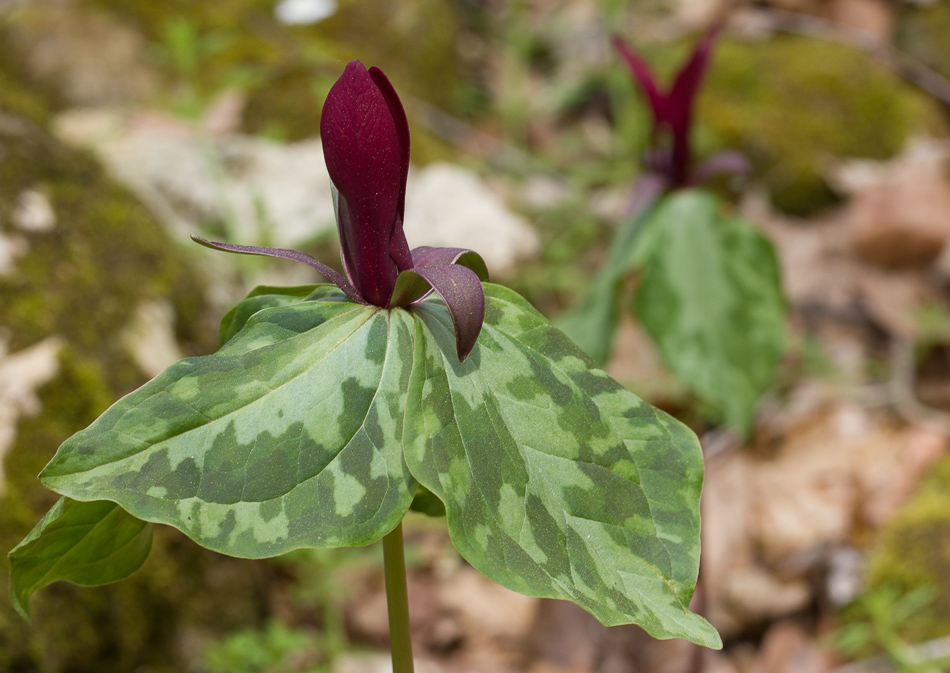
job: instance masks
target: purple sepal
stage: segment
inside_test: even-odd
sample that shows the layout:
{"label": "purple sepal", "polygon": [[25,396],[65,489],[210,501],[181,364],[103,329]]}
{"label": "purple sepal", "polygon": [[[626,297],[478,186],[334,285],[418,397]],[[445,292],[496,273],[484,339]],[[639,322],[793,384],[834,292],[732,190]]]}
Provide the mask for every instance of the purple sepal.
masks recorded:
{"label": "purple sepal", "polygon": [[366,304],[366,303],[352,285],[340,274],[330,267],[320,262],[311,256],[296,250],[258,246],[244,246],[212,241],[203,238],[191,233],[191,239],[197,243],[209,248],[233,253],[273,257],[286,259],[306,264],[315,269],[325,276],[351,299],[357,303]]}
{"label": "purple sepal", "polygon": [[[456,265],[441,265],[439,266],[419,266],[400,275],[410,277],[413,285],[417,285],[414,276],[421,277],[441,298],[445,304],[452,319],[456,335],[458,359],[463,363],[474,347],[483,324],[485,311],[485,300],[484,289],[476,273],[467,267]],[[426,293],[412,301],[420,301]]]}
{"label": "purple sepal", "polygon": [[413,267],[428,266],[442,266],[456,264],[469,268],[484,282],[489,282],[489,276],[486,264],[479,254],[469,249],[440,247],[420,246],[412,250]]}
{"label": "purple sepal", "polygon": [[715,176],[722,175],[736,175],[747,177],[751,172],[751,165],[748,159],[744,154],[734,151],[722,151],[706,159],[693,173],[691,177],[691,184],[698,185]]}

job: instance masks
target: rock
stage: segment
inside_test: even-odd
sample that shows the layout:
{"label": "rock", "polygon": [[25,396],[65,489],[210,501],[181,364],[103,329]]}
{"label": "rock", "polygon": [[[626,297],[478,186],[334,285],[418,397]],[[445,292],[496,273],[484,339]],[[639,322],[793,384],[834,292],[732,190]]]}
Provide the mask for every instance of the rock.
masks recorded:
{"label": "rock", "polygon": [[165,368],[184,357],[180,347],[176,340],[174,331],[175,319],[174,307],[169,301],[160,299],[144,301],[136,310],[132,321],[120,335],[120,339],[143,373],[151,379],[161,373]]}
{"label": "rock", "polygon": [[46,197],[39,191],[28,189],[21,193],[18,200],[16,209],[13,215],[13,221],[15,225],[24,231],[31,232],[50,232],[56,227],[56,214]]}
{"label": "rock", "polygon": [[894,27],[894,8],[884,0],[832,0],[829,10],[830,19],[840,25],[851,29],[859,33],[864,37],[872,39],[884,44],[890,43]]}
{"label": "rock", "polygon": [[930,264],[939,256],[950,236],[950,181],[946,173],[950,160],[950,147],[946,143],[922,141],[910,145],[901,157],[886,163],[861,163],[846,165],[838,170],[838,185],[849,190],[853,196],[848,211],[850,241],[857,255],[868,262],[885,267],[901,267]]}
{"label": "rock", "polygon": [[103,160],[114,177],[126,184],[140,196],[175,235],[185,240],[192,231],[202,231],[208,221],[223,224],[229,239],[248,245],[268,243],[278,247],[294,247],[334,229],[335,223],[330,184],[320,142],[314,140],[284,145],[259,138],[238,135],[214,136],[197,132],[179,120],[152,112],[121,116],[106,110],[76,110],[62,114],[55,123],[59,135],[74,144],[92,148]]}
{"label": "rock", "polygon": [[513,273],[516,262],[537,252],[539,241],[537,234],[524,220],[508,211],[496,196],[486,188],[475,174],[461,167],[445,163],[434,163],[416,171],[411,171],[407,188],[405,232],[411,247],[423,245],[470,248],[482,255],[491,274],[503,277]]}
{"label": "rock", "polygon": [[147,60],[146,43],[141,35],[106,13],[79,7],[75,2],[35,2],[26,4],[7,21],[7,45],[19,56],[30,76],[55,91],[58,104],[70,106],[115,105],[142,102],[151,97],[158,87],[158,77]]}
{"label": "rock", "polygon": [[525,207],[538,210],[554,208],[568,196],[568,187],[562,180],[546,175],[535,175],[527,178],[521,187],[519,201]]}
{"label": "rock", "polygon": [[14,270],[16,260],[28,251],[28,244],[25,238],[18,236],[10,236],[0,232],[0,276],[11,274]]}
{"label": "rock", "polygon": [[286,25],[309,25],[317,23],[334,15],[338,8],[337,0],[281,0],[274,8],[275,17],[282,23]]}
{"label": "rock", "polygon": [[3,464],[7,453],[13,446],[18,420],[23,416],[36,416],[41,410],[40,401],[36,394],[37,389],[49,382],[56,376],[59,370],[59,352],[62,346],[62,339],[52,336],[35,345],[11,355],[6,354],[6,344],[0,341],[0,499],[6,493],[6,487]]}
{"label": "rock", "polygon": [[[200,134],[174,119],[155,114],[121,115],[102,110],[74,110],[57,118],[58,134],[75,144],[93,148],[109,167],[112,174],[135,191],[182,241],[193,231],[201,231],[208,221],[222,223],[229,239],[246,245],[263,244],[295,248],[336,230],[330,183],[319,140],[283,144],[248,136],[233,135],[217,136]],[[473,248],[484,257],[491,273],[503,276],[512,272],[517,259],[536,253],[539,238],[523,219],[512,214],[475,174],[454,165],[438,163],[410,171],[407,191],[405,232],[412,247],[423,245]]]}

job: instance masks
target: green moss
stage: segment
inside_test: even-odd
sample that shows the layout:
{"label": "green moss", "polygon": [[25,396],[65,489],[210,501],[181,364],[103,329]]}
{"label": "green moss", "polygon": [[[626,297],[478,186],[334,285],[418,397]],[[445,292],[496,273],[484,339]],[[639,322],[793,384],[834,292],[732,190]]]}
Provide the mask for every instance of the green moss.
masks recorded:
{"label": "green moss", "polygon": [[900,633],[911,642],[919,642],[950,633],[950,456],[936,464],[913,497],[883,529],[878,543],[872,551],[869,563],[867,593],[880,591],[887,587],[895,587],[903,593],[927,586],[935,591],[935,598],[929,609],[908,620]]}
{"label": "green moss", "polygon": [[[36,476],[64,439],[88,424],[122,394],[143,383],[145,378],[126,354],[117,337],[143,300],[162,298],[173,302],[179,337],[187,352],[208,352],[215,347],[215,329],[205,321],[204,293],[200,276],[189,266],[187,255],[171,241],[159,223],[128,192],[114,184],[91,157],[60,145],[45,129],[46,109],[0,61],[0,112],[5,122],[0,128],[0,230],[25,239],[29,250],[15,262],[13,272],[0,278],[0,304],[11,353],[56,334],[63,341],[57,377],[38,391],[40,414],[19,420],[13,445],[4,462],[6,491],[0,499],[0,595],[7,596],[7,551],[21,540],[58,496],[42,487]],[[33,599],[34,623],[29,627],[13,611],[8,601],[0,599],[0,670],[117,673],[138,670],[173,673],[188,668],[189,653],[178,648],[184,630],[207,632],[210,638],[237,627],[262,623],[265,611],[263,587],[271,572],[266,565],[224,558],[201,549],[175,531],[159,529],[151,560],[129,580],[108,587],[84,589],[57,583]],[[38,189],[48,198],[58,218],[53,232],[23,232],[12,226],[12,209],[23,189]]]}
{"label": "green moss", "polygon": [[858,157],[885,159],[899,153],[910,135],[938,125],[938,111],[931,101],[866,55],[841,45],[803,38],[786,36],[755,43],[722,42],[717,51],[706,88],[701,98],[698,117],[712,143],[746,152],[769,186],[775,206],[790,213],[804,214],[833,203],[836,198],[821,176],[828,160],[834,157]]}

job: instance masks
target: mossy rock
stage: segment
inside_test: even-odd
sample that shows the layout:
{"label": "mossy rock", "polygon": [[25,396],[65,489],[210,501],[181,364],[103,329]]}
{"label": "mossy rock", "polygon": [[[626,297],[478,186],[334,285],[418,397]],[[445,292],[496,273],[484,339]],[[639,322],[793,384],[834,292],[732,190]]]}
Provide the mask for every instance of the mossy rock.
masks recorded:
{"label": "mossy rock", "polygon": [[895,32],[895,45],[901,50],[937,71],[945,77],[950,78],[950,16],[950,3],[942,0],[928,5],[905,3],[900,3]]}
{"label": "mossy rock", "polygon": [[[264,580],[271,574],[270,566],[221,557],[201,549],[171,529],[159,529],[151,560],[128,581],[107,587],[85,589],[58,583],[33,599],[34,622],[31,627],[16,615],[7,599],[8,552],[32,527],[58,496],[45,489],[35,477],[63,440],[89,423],[113,401],[146,380],[117,338],[143,300],[167,299],[175,310],[178,342],[187,354],[207,353],[215,347],[215,329],[206,316],[202,279],[189,264],[187,253],[172,242],[158,222],[129,193],[111,181],[91,157],[63,146],[43,127],[47,114],[43,102],[30,93],[0,60],[0,233],[25,240],[27,248],[8,274],[0,276],[3,336],[11,354],[56,334],[62,341],[58,375],[38,391],[41,412],[18,422],[14,442],[4,460],[6,489],[0,503],[0,670],[123,673],[134,670],[184,671],[200,654],[183,648],[192,633],[218,635],[230,628],[260,623],[264,615]],[[15,226],[13,212],[20,195],[28,189],[43,193],[58,216],[53,231],[26,231]]]}
{"label": "mossy rock", "polygon": [[921,587],[928,587],[935,592],[934,602],[904,625],[901,635],[910,642],[920,642],[950,634],[950,457],[945,457],[934,466],[913,497],[883,529],[869,560],[867,593],[893,587],[903,593],[908,593]]}
{"label": "mossy rock", "polygon": [[716,50],[708,81],[699,102],[700,140],[708,144],[740,150],[752,160],[757,176],[765,179],[776,207],[788,213],[803,215],[831,204],[837,199],[822,177],[828,161],[836,157],[887,159],[899,153],[910,136],[940,127],[938,107],[931,100],[865,54],[842,45],[802,37],[780,36],[765,41],[749,42],[723,41]]}

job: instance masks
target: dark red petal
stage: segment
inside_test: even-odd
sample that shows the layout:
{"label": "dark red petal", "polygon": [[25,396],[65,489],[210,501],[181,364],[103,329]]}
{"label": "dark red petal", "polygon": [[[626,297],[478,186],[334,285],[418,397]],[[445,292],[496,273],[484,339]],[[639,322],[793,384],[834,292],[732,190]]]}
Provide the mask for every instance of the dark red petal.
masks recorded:
{"label": "dark red petal", "polygon": [[711,27],[697,44],[689,60],[678,73],[670,92],[670,98],[674,109],[680,110],[691,108],[708,66],[715,41],[722,29],[721,24]]}
{"label": "dark red petal", "polygon": [[317,270],[343,291],[349,298],[358,303],[365,304],[367,303],[347,280],[336,271],[306,254],[295,250],[257,246],[243,246],[211,241],[192,234],[192,240],[208,248],[240,254],[276,257],[303,263]]}
{"label": "dark red petal", "polygon": [[402,191],[400,197],[398,208],[400,223],[404,220],[405,198],[405,187],[409,168],[410,152],[410,136],[407,118],[400,100],[394,88],[386,76],[379,68],[374,66],[370,68],[368,72],[379,89],[386,101],[395,124],[400,148],[401,176]]}
{"label": "dark red petal", "polygon": [[408,142],[408,134],[404,113],[395,118],[390,96],[396,96],[389,86],[384,93],[379,84],[384,79],[370,74],[359,61],[352,61],[328,93],[321,119],[321,134],[326,162],[331,179],[339,193],[339,212],[349,215],[339,219],[341,243],[353,284],[370,304],[384,306],[388,303],[400,265],[391,257],[390,248],[400,208],[404,201]]}
{"label": "dark red petal", "polygon": [[413,265],[413,260],[403,228],[402,216],[400,214],[396,220],[390,240],[390,255],[400,271],[409,270]]}
{"label": "dark red petal", "polygon": [[626,62],[636,80],[648,98],[656,123],[658,124],[668,120],[667,102],[665,97],[659,90],[654,75],[646,62],[630,48],[628,44],[619,36],[614,36],[612,42],[617,50]]}
{"label": "dark red petal", "polygon": [[673,145],[673,160],[674,180],[681,184],[687,180],[691,161],[689,137],[693,105],[709,63],[714,42],[722,28],[719,24],[709,30],[696,46],[690,59],[677,75],[668,98],[668,109],[669,121],[674,138]]}
{"label": "dark red petal", "polygon": [[466,267],[474,271],[481,281],[488,282],[490,277],[484,261],[478,253],[468,249],[440,247],[421,246],[412,250],[412,256],[414,267],[427,266],[442,266],[456,264]]}
{"label": "dark red petal", "polygon": [[416,274],[427,281],[444,302],[453,321],[457,342],[457,353],[460,361],[464,361],[473,348],[482,327],[485,311],[485,300],[484,289],[475,272],[466,267],[455,265],[446,266],[418,267],[403,274]]}

